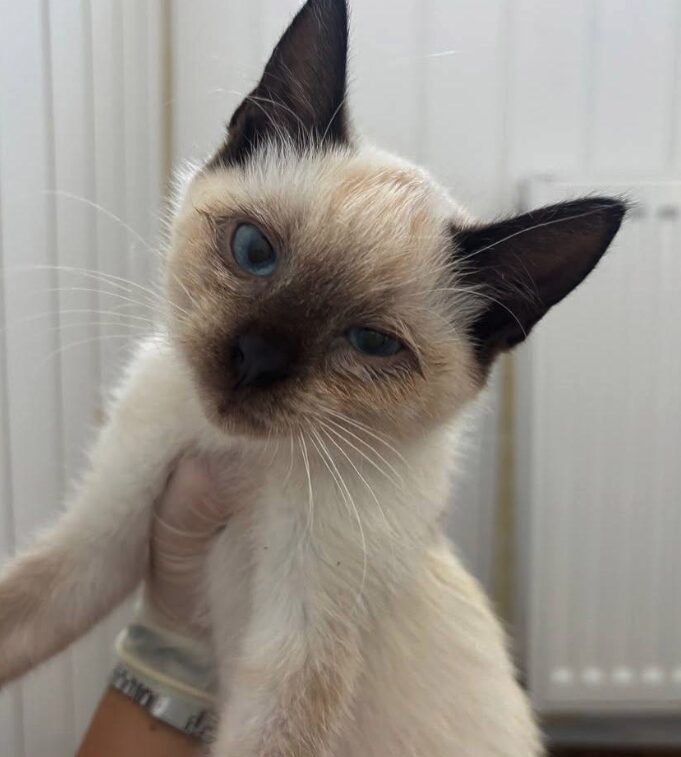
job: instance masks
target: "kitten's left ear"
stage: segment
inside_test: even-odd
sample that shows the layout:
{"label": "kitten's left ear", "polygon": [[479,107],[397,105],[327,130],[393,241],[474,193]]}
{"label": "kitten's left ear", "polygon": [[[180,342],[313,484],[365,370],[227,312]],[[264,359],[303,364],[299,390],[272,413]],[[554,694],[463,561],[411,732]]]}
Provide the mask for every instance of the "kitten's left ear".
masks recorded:
{"label": "kitten's left ear", "polygon": [[302,148],[349,142],[345,105],[348,37],[348,17],[346,0],[308,0],[292,21],[272,53],[259,84],[235,111],[229,124],[226,141],[209,166],[243,164],[263,143],[284,141]]}
{"label": "kitten's left ear", "polygon": [[480,295],[481,309],[470,329],[480,362],[486,368],[500,352],[510,349],[525,338],[536,323],[586,277],[603,255],[619,228],[627,207],[621,200],[594,197],[545,207],[506,221],[453,232],[465,283],[472,283]]}

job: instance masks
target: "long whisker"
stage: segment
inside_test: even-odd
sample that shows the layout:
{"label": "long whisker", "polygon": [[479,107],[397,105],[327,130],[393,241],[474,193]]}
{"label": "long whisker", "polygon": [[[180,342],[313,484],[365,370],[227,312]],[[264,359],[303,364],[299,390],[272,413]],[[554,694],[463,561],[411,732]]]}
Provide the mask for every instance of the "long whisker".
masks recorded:
{"label": "long whisker", "polygon": [[163,302],[171,305],[181,310],[181,308],[170,302],[159,292],[126,278],[88,268],[60,265],[48,265],[35,265],[13,268],[10,272],[27,272],[45,270],[50,271],[54,270],[68,273],[77,274],[100,281],[129,294],[131,288],[140,291],[147,297],[151,298],[148,302]]}
{"label": "long whisker", "polygon": [[[56,332],[62,333],[69,329],[82,328],[90,326],[104,328],[117,327],[130,330],[130,336],[133,337],[144,330],[142,325],[138,323],[129,323],[118,321],[112,321],[99,320],[95,321],[80,322],[60,324],[50,327],[46,330],[51,333]],[[108,335],[103,334],[102,339]]]}
{"label": "long whisker", "polygon": [[[292,433],[289,436],[289,465],[285,476],[282,482],[282,488],[283,490],[290,479],[293,470],[294,460],[294,437]],[[310,486],[311,488],[311,481]]]}
{"label": "long whisker", "polygon": [[[57,312],[58,316],[83,314],[92,315],[108,315],[142,322],[151,325],[155,325],[153,321],[145,316],[129,313],[123,313],[119,311],[104,309],[76,308],[62,309]],[[42,313],[43,318],[54,314],[48,313]]]}
{"label": "long whisker", "polygon": [[352,508],[358,527],[362,544],[362,575],[359,589],[355,599],[354,608],[358,605],[362,599],[366,581],[368,565],[368,554],[366,537],[359,512],[349,489],[329,452],[318,433],[314,429],[310,429],[312,434],[319,444],[323,453],[328,461],[327,467],[339,486],[342,496],[345,491],[344,498],[346,502]]}
{"label": "long whisker", "polygon": [[129,306],[147,309],[151,312],[155,312],[155,307],[144,301],[135,299],[119,292],[111,291],[90,287],[73,287],[53,287],[42,291],[49,293],[65,293],[63,294],[85,293],[103,295],[123,301]]}
{"label": "long whisker", "polygon": [[152,247],[142,235],[110,210],[89,199],[64,190],[47,189],[44,194],[49,194],[79,202],[95,210],[111,220],[117,223],[135,239],[144,246],[147,251],[162,257],[160,251]]}
{"label": "long whisker", "polygon": [[307,534],[311,535],[314,527],[314,501],[308,451],[302,431],[299,435],[299,442],[307,478],[308,488],[308,518],[306,530]]}
{"label": "long whisker", "polygon": [[69,344],[63,345],[57,349],[49,353],[44,360],[35,367],[36,372],[40,371],[50,360],[67,351],[77,347],[99,342],[103,340],[118,339],[130,340],[132,336],[129,332],[125,334],[111,334],[101,335],[77,341]]}
{"label": "long whisker", "polygon": [[[10,332],[20,326],[41,321],[47,318],[53,318],[57,316],[78,314],[101,315],[105,316],[108,315],[120,319],[109,325],[133,326],[142,324],[157,329],[157,325],[145,317],[105,310],[75,309],[68,310],[51,312],[45,312],[28,316],[8,322],[0,329],[0,334]],[[72,323],[61,323],[49,327],[50,330],[58,330],[69,327],[97,325],[97,322],[88,320]]]}
{"label": "long whisker", "polygon": [[374,501],[383,519],[391,537],[395,537],[396,535],[392,526],[389,521],[385,512],[382,507],[380,502],[377,497],[374,490],[346,452],[331,436],[328,429],[322,429],[322,432],[326,437],[339,451],[343,455],[355,472],[358,477],[366,487]]}
{"label": "long whisker", "polygon": [[[331,418],[326,418],[326,422],[337,429],[341,430],[357,442],[372,452],[387,468],[393,475],[391,476],[385,471],[381,469],[376,462],[367,457],[368,461],[394,484],[399,485],[404,484],[404,478],[396,468],[374,447],[355,433],[342,425]],[[354,447],[357,452],[361,451]]]}
{"label": "long whisker", "polygon": [[409,463],[399,451],[382,436],[365,424],[355,419],[350,418],[346,415],[338,411],[335,411],[327,407],[322,407],[322,411],[334,417],[340,422],[344,422],[361,431],[384,446],[398,458],[405,466],[409,467]]}
{"label": "long whisker", "polygon": [[[187,287],[181,279],[173,272],[166,268],[166,272],[172,276],[173,280],[182,290],[192,304],[200,312],[201,310],[200,305]],[[166,297],[165,300],[170,304],[175,304],[170,302]]]}
{"label": "long whisker", "polygon": [[[19,272],[23,271],[30,272],[36,270],[54,270],[90,278],[100,283],[112,287],[129,295],[136,294],[141,291],[143,297],[139,305],[144,305],[154,310],[162,306],[168,306],[178,314],[187,318],[191,318],[192,314],[184,308],[168,299],[160,290],[153,289],[126,278],[88,268],[59,265],[35,265],[15,268],[11,271]],[[187,292],[190,301],[200,309],[194,298]],[[101,293],[107,296],[113,296],[113,294],[104,288]],[[182,283],[178,282],[181,287],[186,290]]]}
{"label": "long whisker", "polygon": [[389,464],[385,459],[380,457],[379,453],[368,443],[358,437],[347,429],[336,425],[335,428],[328,424],[334,422],[327,419],[326,423],[319,419],[319,423],[330,432],[336,435],[336,437],[341,439],[353,450],[395,486],[400,486],[404,483],[402,478],[397,478],[397,471],[393,469],[395,475],[391,475],[385,470],[373,459],[345,436],[341,434],[340,429],[352,438],[366,447],[369,451],[378,456],[381,461],[389,466]]}

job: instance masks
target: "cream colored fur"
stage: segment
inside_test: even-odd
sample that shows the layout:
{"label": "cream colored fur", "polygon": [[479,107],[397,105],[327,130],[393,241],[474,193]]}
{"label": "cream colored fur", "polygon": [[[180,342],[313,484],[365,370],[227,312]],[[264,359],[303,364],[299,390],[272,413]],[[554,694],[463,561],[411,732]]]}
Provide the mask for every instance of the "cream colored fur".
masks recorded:
{"label": "cream colored fur", "polygon": [[[185,326],[170,315],[158,335],[142,344],[112,402],[109,420],[92,452],[90,465],[61,521],[6,567],[0,581],[0,684],[20,675],[64,647],[99,620],[143,579],[152,507],[179,456],[190,450],[216,455],[238,447],[255,496],[247,508],[234,501],[232,520],[212,549],[206,574],[208,625],[221,671],[220,735],[211,753],[218,757],[528,757],[542,753],[539,735],[524,693],[515,680],[503,633],[479,587],[457,560],[441,529],[453,456],[457,413],[480,389],[462,332],[450,334],[448,358],[459,372],[435,375],[436,387],[384,442],[388,427],[379,428],[364,457],[358,432],[353,447],[334,445],[330,436],[308,435],[304,454],[293,432],[268,440],[233,434],[210,419],[210,398],[200,389],[177,333]],[[412,206],[398,242],[415,247],[420,218],[456,216],[461,212],[420,172],[368,151],[363,162],[342,153],[328,157],[326,181],[337,189],[344,180],[350,197],[334,199],[361,221],[367,197],[345,180],[358,169],[360,187],[374,177],[376,197],[387,191],[398,197],[402,180],[419,189]],[[260,203],[277,195],[281,214],[291,213],[276,182],[291,184],[291,174],[278,175],[275,161],[265,182],[235,186],[228,173],[196,177],[179,209],[170,266],[179,275],[183,244],[199,245],[193,232],[195,206],[261,188]],[[428,240],[430,253],[420,264],[423,285],[441,274],[437,262],[442,240]],[[299,186],[319,193],[321,165],[309,164]],[[380,188],[378,176],[393,176]]]}

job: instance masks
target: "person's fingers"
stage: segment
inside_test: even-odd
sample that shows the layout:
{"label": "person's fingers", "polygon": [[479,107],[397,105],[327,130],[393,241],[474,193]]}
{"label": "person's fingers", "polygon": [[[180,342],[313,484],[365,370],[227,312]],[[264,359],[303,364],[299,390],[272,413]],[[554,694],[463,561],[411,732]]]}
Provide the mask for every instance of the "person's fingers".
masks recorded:
{"label": "person's fingers", "polygon": [[229,516],[227,499],[220,491],[218,473],[212,461],[206,458],[189,456],[180,460],[155,508],[156,522],[154,528],[162,532],[165,538],[177,538],[183,543],[196,539],[206,539],[211,537],[225,525]]}
{"label": "person's fingers", "polygon": [[[175,627],[191,627],[196,621],[199,610],[198,597],[205,558],[212,540],[225,521],[218,508],[205,504],[218,501],[215,478],[204,458],[187,456],[181,459],[169,479],[164,492],[155,504],[150,543],[149,573],[147,577],[147,598],[157,613]],[[205,511],[212,513],[211,518],[206,517]]]}
{"label": "person's fingers", "polygon": [[206,627],[207,612],[202,591],[205,569],[205,561],[215,537],[225,526],[230,516],[237,508],[249,505],[249,491],[241,456],[236,452],[231,455],[216,457],[187,456],[181,459],[169,479],[164,492],[155,504],[150,541],[149,571],[146,582],[146,597],[157,613],[171,626],[197,629]]}

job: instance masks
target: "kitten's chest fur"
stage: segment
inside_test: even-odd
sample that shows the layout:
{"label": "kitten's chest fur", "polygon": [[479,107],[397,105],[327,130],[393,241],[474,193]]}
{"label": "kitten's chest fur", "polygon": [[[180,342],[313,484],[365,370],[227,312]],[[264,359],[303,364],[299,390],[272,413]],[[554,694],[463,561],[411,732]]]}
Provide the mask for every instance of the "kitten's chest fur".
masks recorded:
{"label": "kitten's chest fur", "polygon": [[417,444],[406,447],[391,446],[390,450],[367,447],[371,451],[339,446],[331,452],[321,439],[285,438],[274,443],[240,450],[224,453],[225,471],[222,486],[227,509],[233,514],[226,531],[241,530],[245,544],[258,563],[269,562],[273,569],[302,565],[309,552],[329,559],[336,558],[350,571],[357,568],[356,561],[361,560],[363,570],[379,571],[390,567],[385,558],[397,548],[402,552],[401,562],[417,547],[423,547],[446,503],[453,438],[447,430],[425,437]]}
{"label": "kitten's chest fur", "polygon": [[207,603],[213,626],[229,627],[232,631],[219,641],[218,656],[223,667],[223,681],[230,678],[255,601],[272,613],[267,627],[289,626],[279,622],[284,615],[303,631],[311,615],[324,612],[329,605],[350,615],[362,615],[368,625],[370,616],[378,607],[385,611],[386,597],[400,591],[400,587],[411,579],[417,563],[422,560],[429,546],[439,539],[436,522],[446,502],[448,461],[452,452],[446,433],[443,438],[434,436],[424,440],[416,447],[391,452],[401,458],[403,470],[400,474],[384,449],[374,463],[348,450],[346,459],[336,453],[333,465],[321,446],[304,446],[288,440],[243,454],[243,464],[237,467],[244,479],[235,481],[233,472],[227,475],[224,492],[232,516],[214,546],[207,570]]}

